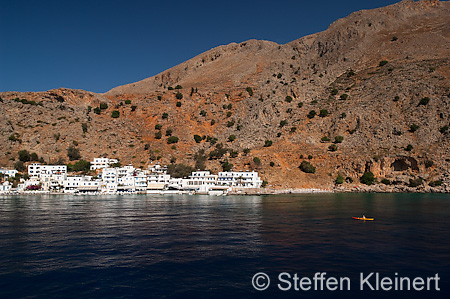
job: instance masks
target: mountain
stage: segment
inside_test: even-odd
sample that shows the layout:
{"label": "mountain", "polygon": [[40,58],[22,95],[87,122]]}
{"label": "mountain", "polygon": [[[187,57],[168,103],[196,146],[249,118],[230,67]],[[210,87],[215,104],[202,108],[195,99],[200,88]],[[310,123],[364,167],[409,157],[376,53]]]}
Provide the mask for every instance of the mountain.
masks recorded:
{"label": "mountain", "polygon": [[[47,161],[67,158],[67,148],[72,145],[79,149],[84,160],[103,155],[120,158],[122,162],[143,166],[156,159],[162,163],[180,163],[220,171],[225,160],[237,169],[257,169],[272,188],[290,188],[311,187],[334,188],[337,175],[344,177],[343,189],[349,190],[359,185],[359,179],[365,171],[373,172],[378,181],[395,182],[394,187],[378,183],[372,190],[408,190],[409,186],[420,185],[415,190],[433,190],[429,186],[444,184],[435,190],[450,190],[449,153],[450,99],[450,1],[406,0],[393,5],[377,9],[358,11],[331,24],[327,30],[281,45],[267,41],[253,40],[216,47],[153,77],[115,88],[102,95],[79,90],[60,89],[36,93],[1,92],[0,112],[5,116],[0,121],[0,164],[11,166],[17,158],[17,151],[24,149],[36,153]],[[299,167],[304,160],[316,167],[315,173],[304,173]],[[93,110],[103,102],[109,107],[96,114]],[[166,134],[179,138],[177,143],[168,143]],[[113,110],[119,111],[119,118],[111,117]],[[206,138],[196,141],[194,135]]]}

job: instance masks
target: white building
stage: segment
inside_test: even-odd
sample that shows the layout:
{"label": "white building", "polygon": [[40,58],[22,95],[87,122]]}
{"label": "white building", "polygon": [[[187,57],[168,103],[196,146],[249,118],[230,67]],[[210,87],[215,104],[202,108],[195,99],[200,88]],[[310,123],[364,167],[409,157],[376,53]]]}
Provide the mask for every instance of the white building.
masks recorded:
{"label": "white building", "polygon": [[253,172],[244,171],[246,172],[219,172],[218,177],[217,184],[225,186],[245,188],[261,188],[262,181],[257,172],[251,171]]}
{"label": "white building", "polygon": [[110,167],[113,164],[118,163],[118,160],[116,159],[102,158],[94,158],[94,161],[91,162],[90,170],[102,169]]}
{"label": "white building", "polygon": [[117,169],[119,168],[104,168],[99,176],[101,176],[102,181],[101,190],[103,192],[109,193],[113,193],[117,192],[118,180]]}
{"label": "white building", "polygon": [[6,181],[1,184],[0,185],[0,193],[5,193],[11,191],[12,185],[7,181]]}
{"label": "white building", "polygon": [[197,172],[192,172],[188,179],[183,181],[184,184],[183,187],[185,189],[193,190],[199,193],[207,193],[211,188],[216,186],[218,177],[218,175],[214,175],[212,174],[208,171],[195,171]]}
{"label": "white building", "polygon": [[17,170],[13,169],[6,169],[0,168],[0,174],[1,172],[4,176],[10,178],[8,177],[13,177],[13,179],[18,172]]}
{"label": "white building", "polygon": [[46,174],[41,174],[40,178],[39,180],[42,185],[42,190],[45,191],[61,191],[61,190],[64,186],[67,177],[66,174],[50,174],[52,175]]}
{"label": "white building", "polygon": [[65,165],[42,165],[38,163],[34,163],[28,166],[28,175],[31,177],[35,177],[39,178],[46,175],[48,176],[53,175],[62,175],[60,174],[66,175],[67,173],[67,166]]}
{"label": "white building", "polygon": [[64,183],[64,191],[68,193],[73,193],[78,192],[83,193],[92,192],[98,192],[101,184],[101,181],[97,180],[93,181],[91,176],[68,176],[65,182]]}

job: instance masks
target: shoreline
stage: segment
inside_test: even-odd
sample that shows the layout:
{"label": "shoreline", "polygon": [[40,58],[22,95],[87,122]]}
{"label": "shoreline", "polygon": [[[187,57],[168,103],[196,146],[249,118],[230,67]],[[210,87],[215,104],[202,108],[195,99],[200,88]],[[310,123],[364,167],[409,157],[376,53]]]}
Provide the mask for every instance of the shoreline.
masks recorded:
{"label": "shoreline", "polygon": [[[339,186],[331,189],[319,188],[298,188],[276,189],[263,188],[255,189],[254,188],[234,190],[230,191],[226,194],[220,194],[219,196],[236,195],[241,196],[252,195],[256,195],[260,196],[267,195],[298,194],[334,193],[439,193],[443,194],[450,193],[450,187],[446,188],[435,188],[427,186],[425,187],[416,188],[405,186],[383,186],[375,185],[373,186],[355,186],[350,188]],[[70,193],[46,191],[30,191],[20,192],[15,191],[11,192],[0,192],[0,196],[34,195],[74,195],[78,196],[101,195],[134,195],[138,194],[143,195],[181,195],[185,194],[194,195],[205,195],[204,193],[180,192],[181,193],[168,192],[162,191],[158,193],[137,192],[123,193]],[[217,196],[216,194],[210,194],[210,196]]]}

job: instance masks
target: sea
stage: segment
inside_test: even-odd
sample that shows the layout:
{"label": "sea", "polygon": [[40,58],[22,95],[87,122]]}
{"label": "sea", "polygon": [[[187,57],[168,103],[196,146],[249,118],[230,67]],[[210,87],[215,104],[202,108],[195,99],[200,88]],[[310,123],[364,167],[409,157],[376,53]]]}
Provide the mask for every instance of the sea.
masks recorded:
{"label": "sea", "polygon": [[[253,196],[159,195],[108,195],[82,196],[62,195],[0,196],[0,298],[350,298],[360,296],[371,298],[450,298],[450,194],[337,194],[327,193]],[[374,221],[352,220],[352,216],[374,217]]]}

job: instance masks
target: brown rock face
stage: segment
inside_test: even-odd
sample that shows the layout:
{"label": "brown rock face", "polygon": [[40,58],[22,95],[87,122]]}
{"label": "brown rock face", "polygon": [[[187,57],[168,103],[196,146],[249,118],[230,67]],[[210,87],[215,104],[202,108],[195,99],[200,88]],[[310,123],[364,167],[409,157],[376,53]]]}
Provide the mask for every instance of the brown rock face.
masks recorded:
{"label": "brown rock face", "polygon": [[[425,184],[439,180],[448,181],[450,118],[450,3],[446,1],[417,1],[410,0],[382,8],[357,12],[335,22],[325,31],[282,45],[267,41],[254,40],[217,47],[153,77],[115,88],[104,94],[62,89],[39,93],[1,93],[0,163],[11,167],[21,148],[36,153],[47,161],[63,158],[67,161],[67,148],[76,143],[84,160],[103,155],[120,158],[122,162],[142,166],[159,158],[162,163],[174,162],[200,166],[205,159],[207,169],[218,171],[225,159],[237,169],[257,169],[271,186],[278,188],[317,187],[332,188],[338,173],[345,177],[349,188],[355,185],[364,171],[372,171],[379,180],[384,178],[406,184],[399,176],[424,178]],[[315,174],[302,172],[298,167],[304,159],[317,168]],[[103,102],[109,106],[98,114],[93,111]],[[179,142],[168,144],[169,134],[178,138]],[[15,101],[16,97],[34,102],[38,105]],[[220,143],[229,150],[225,152],[216,146]],[[110,117],[115,110],[120,112],[118,118]]]}

